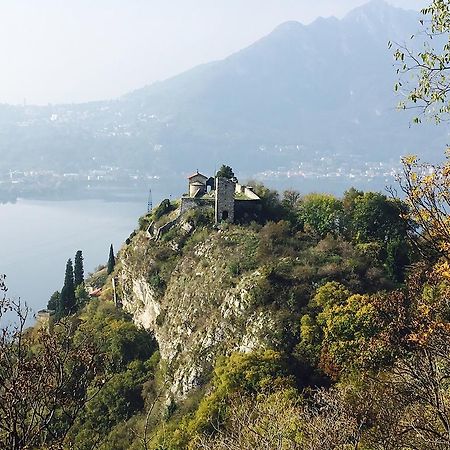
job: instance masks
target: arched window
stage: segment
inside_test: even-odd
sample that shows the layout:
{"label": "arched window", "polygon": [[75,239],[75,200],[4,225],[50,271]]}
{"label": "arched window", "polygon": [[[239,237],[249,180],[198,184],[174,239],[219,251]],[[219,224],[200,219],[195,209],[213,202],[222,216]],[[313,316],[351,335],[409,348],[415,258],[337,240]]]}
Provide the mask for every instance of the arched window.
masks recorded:
{"label": "arched window", "polygon": [[224,210],[222,213],[222,220],[227,220],[229,216],[229,215],[228,211]]}

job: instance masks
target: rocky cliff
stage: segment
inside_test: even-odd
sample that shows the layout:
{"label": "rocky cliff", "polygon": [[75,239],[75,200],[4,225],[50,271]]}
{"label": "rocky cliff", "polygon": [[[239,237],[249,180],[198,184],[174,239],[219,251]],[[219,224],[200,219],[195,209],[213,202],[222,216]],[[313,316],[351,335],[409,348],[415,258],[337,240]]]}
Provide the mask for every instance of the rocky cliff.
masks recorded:
{"label": "rocky cliff", "polygon": [[255,294],[266,276],[264,267],[259,267],[255,260],[259,240],[255,231],[235,226],[228,226],[221,229],[204,228],[198,229],[189,237],[181,226],[159,241],[150,240],[141,230],[121,252],[119,278],[123,307],[133,315],[135,322],[153,331],[159,344],[162,360],[167,363],[171,395],[176,399],[184,398],[190,391],[206,382],[217,357],[235,351],[249,351],[276,345],[277,341],[279,311],[259,306]]}

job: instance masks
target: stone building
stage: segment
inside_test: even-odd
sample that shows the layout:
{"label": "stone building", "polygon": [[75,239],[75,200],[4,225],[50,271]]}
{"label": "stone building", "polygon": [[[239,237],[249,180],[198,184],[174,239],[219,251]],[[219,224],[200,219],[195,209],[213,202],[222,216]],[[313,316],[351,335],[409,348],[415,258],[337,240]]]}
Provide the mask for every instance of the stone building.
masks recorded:
{"label": "stone building", "polygon": [[147,228],[147,235],[149,239],[157,240],[174,226],[179,223],[183,223],[183,226],[189,226],[189,224],[183,222],[183,215],[190,210],[197,209],[209,209],[214,211],[215,223],[226,222],[232,223],[236,221],[240,221],[257,220],[261,207],[260,197],[248,186],[241,185],[236,178],[229,179],[222,177],[208,177],[198,172],[188,177],[188,191],[181,198],[180,208],[174,211],[168,221],[161,224],[152,221]]}
{"label": "stone building", "polygon": [[219,223],[223,221],[232,223],[236,220],[247,214],[256,214],[260,206],[260,198],[251,187],[239,184],[238,180],[235,178],[230,179],[222,177],[208,177],[198,172],[188,177],[188,194],[181,197],[181,215],[190,209],[199,208],[214,208],[215,223]]}
{"label": "stone building", "polygon": [[235,197],[236,183],[233,181],[226,178],[218,177],[215,184],[215,222],[218,223],[222,221],[227,221],[233,224],[235,216]]}
{"label": "stone building", "polygon": [[196,173],[188,177],[189,183],[189,197],[194,198],[198,198],[202,196],[207,193],[207,188],[206,183],[209,178],[201,174],[197,171]]}

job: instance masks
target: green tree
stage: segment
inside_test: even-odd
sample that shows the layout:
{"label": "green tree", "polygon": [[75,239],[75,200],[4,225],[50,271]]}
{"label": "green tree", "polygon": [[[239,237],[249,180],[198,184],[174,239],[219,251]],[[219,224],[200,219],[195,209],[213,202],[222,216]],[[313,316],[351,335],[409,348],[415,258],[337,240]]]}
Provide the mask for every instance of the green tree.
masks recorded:
{"label": "green tree", "polygon": [[406,238],[407,230],[408,223],[404,216],[406,212],[406,208],[404,204],[397,200],[389,199],[380,193],[368,192],[363,195],[356,198],[352,216],[352,229],[355,240],[359,243],[378,241],[386,243],[390,240],[396,238]]}
{"label": "green tree", "polygon": [[133,323],[130,316],[109,302],[101,302],[97,298],[88,303],[82,312],[83,316],[83,322],[78,328],[74,336],[75,341],[82,340],[86,338],[100,349],[105,354],[110,358],[109,370],[116,372],[123,370],[131,361],[138,359],[143,361],[149,358],[157,348],[157,344],[152,334],[142,328],[137,328]]}
{"label": "green tree", "polygon": [[299,209],[299,218],[306,229],[309,229],[323,237],[330,233],[333,234],[338,234],[341,230],[342,226],[343,210],[342,202],[331,195],[327,194],[310,194],[305,196]]}
{"label": "green tree", "polygon": [[89,299],[89,295],[85,288],[84,284],[81,284],[75,287],[75,294],[77,309],[79,310],[85,306]]}
{"label": "green tree", "polygon": [[352,187],[351,188],[344,192],[343,203],[344,210],[347,212],[347,211],[351,212],[354,208],[356,200],[364,194],[363,191],[357,190],[356,188]]}
{"label": "green tree", "polygon": [[256,396],[260,392],[268,392],[276,387],[291,387],[293,383],[292,378],[288,376],[287,366],[286,362],[281,354],[272,350],[267,350],[246,354],[236,353],[227,358],[222,358],[215,367],[213,380],[214,390],[203,398],[194,416],[188,426],[190,438],[199,432],[204,431],[210,432],[214,430],[214,424],[222,421],[230,396],[235,392],[250,393]]}
{"label": "green tree", "polygon": [[142,361],[137,360],[130,363],[124,371],[112,375],[109,380],[105,383],[100,392],[90,401],[82,414],[77,425],[80,430],[75,437],[76,444],[76,448],[83,449],[92,449],[92,441],[101,442],[109,433],[114,426],[123,421],[128,420],[131,416],[144,407],[144,400],[142,396],[142,391],[143,383],[148,380],[149,375],[147,367]]}
{"label": "green tree", "polygon": [[83,257],[82,252],[83,251],[79,250],[76,252],[74,264],[74,284],[76,288],[84,283],[84,274]]}
{"label": "green tree", "polygon": [[314,304],[318,306],[323,309],[336,305],[343,304],[352,294],[346,287],[341,284],[337,282],[333,281],[334,282],[328,282],[322,286],[318,288],[315,295],[313,299]]}
{"label": "green tree", "polygon": [[50,310],[57,311],[59,307],[60,299],[60,293],[59,291],[55,291],[51,296],[47,304],[47,309]]}
{"label": "green tree", "polygon": [[348,239],[352,239],[352,221],[353,215],[357,200],[365,194],[363,192],[352,187],[349,190],[345,191],[342,201],[343,209],[344,213],[343,222],[343,230],[345,235]]}
{"label": "green tree", "polygon": [[317,320],[323,316],[323,311],[327,311],[337,305],[343,305],[352,294],[344,285],[334,281],[329,282],[318,288],[315,295],[312,300],[311,305],[314,309],[308,314],[303,315],[300,322],[300,334],[301,340],[297,347],[297,354],[309,361],[316,366],[319,359],[324,337],[323,327]]}
{"label": "green tree", "polygon": [[66,267],[64,283],[61,293],[60,297],[59,306],[57,313],[58,318],[60,318],[74,313],[76,308],[75,288],[74,281],[73,265],[71,258],[67,262]]}
{"label": "green tree", "polygon": [[276,190],[272,190],[262,184],[255,181],[250,181],[249,184],[253,187],[254,191],[260,198],[261,207],[261,211],[259,215],[259,220],[262,222],[271,221],[275,222],[286,218],[286,212],[285,208],[280,200],[279,194]]}
{"label": "green tree", "polygon": [[222,165],[216,174],[216,177],[221,177],[229,179],[232,179],[235,175],[231,167],[227,165]]}
{"label": "green tree", "polygon": [[112,273],[115,265],[115,257],[114,253],[113,246],[111,243],[110,247],[109,256],[107,267],[107,271],[108,275]]}
{"label": "green tree", "polygon": [[396,282],[403,282],[405,268],[410,262],[407,235],[410,224],[407,218],[407,209],[406,204],[398,200],[389,198],[379,193],[368,192],[355,197],[353,206],[348,211],[348,233],[358,245],[359,250],[367,256],[371,254],[384,265],[391,279]]}
{"label": "green tree", "polygon": [[332,375],[336,367],[341,368],[347,365],[351,366],[351,361],[358,358],[363,349],[367,348],[367,341],[378,332],[375,308],[369,296],[356,294],[347,298],[345,302],[331,306],[325,308],[323,312],[318,315],[317,322],[321,326],[324,338],[322,346],[321,364],[323,369]]}
{"label": "green tree", "polygon": [[[415,50],[406,46],[397,46],[394,55],[399,64],[398,71],[402,78],[395,86],[395,91],[405,92],[406,99],[399,104],[401,108],[413,107],[421,110],[424,116],[433,118],[438,122],[449,117],[450,109],[450,103],[448,99],[448,94],[450,87],[450,80],[449,76],[450,66],[450,6],[448,0],[433,0],[430,5],[421,10],[423,17],[420,21],[423,29],[411,38],[419,41]],[[414,122],[420,122],[420,118],[416,117]]]}
{"label": "green tree", "polygon": [[387,255],[385,263],[386,269],[389,275],[394,281],[399,282],[403,282],[405,279],[405,268],[410,262],[408,247],[409,248],[408,244],[405,239],[399,238],[394,238],[387,243],[386,250]]}

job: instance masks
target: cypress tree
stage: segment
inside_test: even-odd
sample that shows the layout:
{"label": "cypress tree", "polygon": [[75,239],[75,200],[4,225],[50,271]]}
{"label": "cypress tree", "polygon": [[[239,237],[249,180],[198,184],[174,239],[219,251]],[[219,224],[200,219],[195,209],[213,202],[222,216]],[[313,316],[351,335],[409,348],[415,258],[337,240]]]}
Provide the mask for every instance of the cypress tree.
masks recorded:
{"label": "cypress tree", "polygon": [[67,260],[64,285],[61,291],[60,298],[58,316],[61,317],[66,316],[75,312],[76,300],[75,295],[74,277],[72,259]]}
{"label": "cypress tree", "polygon": [[114,254],[113,245],[111,244],[109,253],[109,257],[107,267],[107,271],[108,275],[111,274],[114,268],[115,264],[115,258]]}
{"label": "cypress tree", "polygon": [[74,264],[74,282],[75,288],[83,284],[84,282],[84,274],[83,259],[82,252],[83,251],[79,250],[76,252]]}

